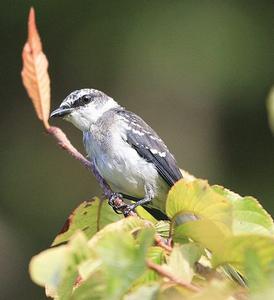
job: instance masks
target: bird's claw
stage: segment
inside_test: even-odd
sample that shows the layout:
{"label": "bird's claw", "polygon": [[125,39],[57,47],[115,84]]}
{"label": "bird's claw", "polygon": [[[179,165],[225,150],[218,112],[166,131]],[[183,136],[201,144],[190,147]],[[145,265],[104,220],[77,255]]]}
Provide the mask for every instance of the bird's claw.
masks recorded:
{"label": "bird's claw", "polygon": [[109,204],[112,208],[117,214],[124,214],[124,216],[129,216],[132,210],[133,211],[135,209],[135,205],[134,204],[132,205],[124,204],[124,203],[120,205],[118,204],[117,206],[116,200],[119,199],[123,200],[123,196],[121,194],[117,193],[113,193],[110,197],[108,201]]}
{"label": "bird's claw", "polygon": [[132,211],[135,211],[133,210],[137,207],[133,204],[131,205],[125,205],[127,206],[123,209],[123,213],[125,217],[129,216]]}
{"label": "bird's claw", "polygon": [[120,193],[113,193],[110,197],[108,201],[108,203],[117,214],[121,214],[124,213],[120,210],[122,209],[128,205],[123,204],[121,205],[120,205],[116,203],[117,198],[118,199],[121,199],[122,201],[123,197]]}
{"label": "bird's claw", "polygon": [[119,193],[114,193],[116,192],[112,193],[108,201],[109,205],[113,208],[113,207],[117,207],[117,204],[114,202],[118,199],[123,199],[123,196]]}

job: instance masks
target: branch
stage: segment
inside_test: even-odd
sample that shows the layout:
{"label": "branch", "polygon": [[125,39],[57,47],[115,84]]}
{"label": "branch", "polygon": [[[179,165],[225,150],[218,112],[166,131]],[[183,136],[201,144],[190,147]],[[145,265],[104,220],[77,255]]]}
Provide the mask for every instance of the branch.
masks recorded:
{"label": "branch", "polygon": [[187,282],[182,279],[175,276],[170,272],[165,269],[160,265],[156,264],[149,260],[147,260],[146,263],[149,268],[155,271],[160,275],[167,278],[171,281],[191,291],[196,292],[200,292],[201,290],[200,288],[192,284]]}
{"label": "branch", "polygon": [[165,240],[158,234],[156,234],[155,237],[155,241],[157,245],[165,250],[170,253],[172,251],[172,247],[171,247],[165,243]]}

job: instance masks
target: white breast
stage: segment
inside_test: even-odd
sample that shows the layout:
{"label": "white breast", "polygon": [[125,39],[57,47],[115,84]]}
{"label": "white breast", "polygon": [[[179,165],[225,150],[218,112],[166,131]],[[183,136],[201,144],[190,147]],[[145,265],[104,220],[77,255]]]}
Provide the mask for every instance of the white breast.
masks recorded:
{"label": "white breast", "polygon": [[113,128],[108,134],[107,140],[100,135],[100,138],[96,135],[101,133],[97,132],[84,132],[84,142],[89,158],[93,160],[104,179],[110,184],[114,191],[123,193],[140,198],[144,197],[145,193],[145,184],[151,185],[155,191],[157,188],[157,181],[159,176],[157,171],[153,164],[149,163],[139,156],[135,150],[121,138],[121,129]]}

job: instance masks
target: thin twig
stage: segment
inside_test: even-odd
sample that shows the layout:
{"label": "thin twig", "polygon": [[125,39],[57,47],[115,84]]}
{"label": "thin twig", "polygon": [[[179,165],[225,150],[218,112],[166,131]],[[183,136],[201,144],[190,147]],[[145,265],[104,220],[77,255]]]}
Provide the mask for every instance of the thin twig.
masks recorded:
{"label": "thin twig", "polygon": [[172,247],[171,247],[165,243],[163,238],[160,235],[156,234],[155,237],[156,244],[160,247],[164,249],[169,252],[173,251],[172,250]]}
{"label": "thin twig", "polygon": [[170,272],[165,269],[160,265],[156,264],[153,262],[149,260],[147,260],[146,263],[149,268],[155,271],[160,275],[167,278],[171,281],[177,284],[194,292],[198,292],[202,289],[192,284],[187,282],[182,279],[175,276]]}
{"label": "thin twig", "polygon": [[[90,161],[85,158],[71,143],[63,131],[59,128],[54,126],[50,126],[50,127],[46,129],[49,134],[53,136],[56,140],[59,146],[66,151],[73,157],[80,162],[83,166],[89,170],[91,170],[102,189],[104,194],[107,198],[110,198],[113,193],[113,192],[110,187],[104,179],[100,174],[94,164]],[[115,202],[115,206],[118,207],[125,205],[125,204],[122,199],[118,198],[116,198]],[[134,216],[136,216],[136,213],[130,211],[129,215]],[[125,214],[121,208],[121,211]]]}

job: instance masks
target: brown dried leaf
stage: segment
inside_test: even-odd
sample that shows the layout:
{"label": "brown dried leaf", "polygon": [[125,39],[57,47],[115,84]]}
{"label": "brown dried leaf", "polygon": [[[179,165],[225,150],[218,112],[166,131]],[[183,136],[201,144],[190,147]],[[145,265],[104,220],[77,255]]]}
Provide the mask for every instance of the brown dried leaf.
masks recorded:
{"label": "brown dried leaf", "polygon": [[49,128],[48,117],[49,119],[50,103],[50,81],[48,71],[48,61],[45,55],[42,51],[42,45],[36,25],[35,20],[35,12],[33,8],[30,9],[28,24],[28,38],[22,52],[23,68],[21,73],[23,84],[26,89],[28,94],[31,99],[35,109],[37,115],[39,119],[43,121],[45,128]]}

